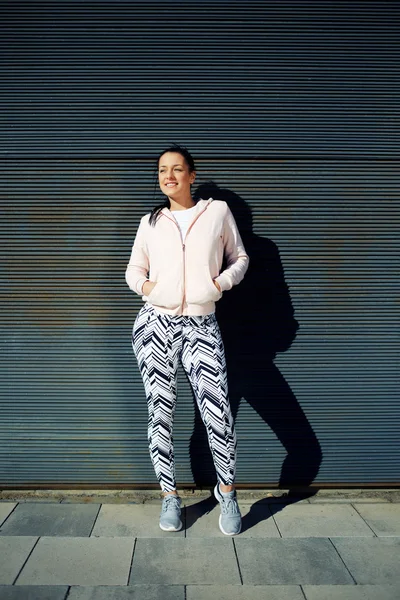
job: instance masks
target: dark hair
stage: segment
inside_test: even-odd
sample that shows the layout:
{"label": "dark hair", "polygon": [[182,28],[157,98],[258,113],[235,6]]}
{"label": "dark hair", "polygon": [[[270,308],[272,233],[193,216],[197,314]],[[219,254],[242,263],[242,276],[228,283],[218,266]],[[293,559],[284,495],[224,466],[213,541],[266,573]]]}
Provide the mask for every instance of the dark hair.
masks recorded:
{"label": "dark hair", "polygon": [[[160,152],[156,160],[156,166],[155,164],[156,173],[157,175],[158,171],[159,163],[160,159],[165,153],[172,152],[180,154],[184,159],[188,167],[190,173],[196,170],[194,160],[192,156],[186,147],[177,144],[173,144],[161,152]],[[152,226],[155,226],[157,218],[159,214],[163,208],[170,208],[170,202],[168,196],[165,201],[154,208],[151,212],[149,220],[149,224]],[[157,184],[155,181],[155,187]]]}

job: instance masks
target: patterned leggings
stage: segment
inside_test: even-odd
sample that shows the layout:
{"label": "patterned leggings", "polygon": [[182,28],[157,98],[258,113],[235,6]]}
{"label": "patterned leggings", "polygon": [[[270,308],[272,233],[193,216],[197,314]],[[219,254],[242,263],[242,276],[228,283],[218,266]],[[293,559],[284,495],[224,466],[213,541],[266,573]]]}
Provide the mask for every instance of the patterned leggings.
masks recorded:
{"label": "patterned leggings", "polygon": [[143,380],[148,404],[148,437],[150,454],[156,475],[162,490],[166,492],[176,490],[176,484],[172,432],[176,398],[176,383],[178,360],[180,358],[191,383],[202,419],[206,427],[209,444],[219,482],[226,485],[233,484],[235,476],[237,440],[228,395],[226,367],[224,349],[218,324],[214,314],[203,316],[173,316],[158,313],[149,304],[145,304],[138,314],[133,327],[132,344]]}

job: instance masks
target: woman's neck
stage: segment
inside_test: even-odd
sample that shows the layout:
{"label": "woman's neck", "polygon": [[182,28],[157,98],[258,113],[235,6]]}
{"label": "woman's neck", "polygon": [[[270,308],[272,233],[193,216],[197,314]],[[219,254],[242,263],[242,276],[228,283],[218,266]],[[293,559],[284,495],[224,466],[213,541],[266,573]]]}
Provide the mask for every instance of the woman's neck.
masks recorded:
{"label": "woman's neck", "polygon": [[176,211],[189,209],[196,205],[191,196],[188,198],[182,199],[177,199],[175,200],[171,198],[169,198],[170,204],[170,210],[172,211]]}

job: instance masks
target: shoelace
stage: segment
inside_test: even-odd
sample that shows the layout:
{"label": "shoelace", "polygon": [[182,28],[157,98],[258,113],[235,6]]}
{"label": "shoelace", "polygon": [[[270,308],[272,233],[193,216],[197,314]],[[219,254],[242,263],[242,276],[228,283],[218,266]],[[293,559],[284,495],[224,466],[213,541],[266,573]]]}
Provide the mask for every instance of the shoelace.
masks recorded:
{"label": "shoelace", "polygon": [[162,512],[166,512],[170,507],[176,508],[180,508],[180,503],[178,497],[177,497],[173,495],[168,495],[164,500],[162,506]]}
{"label": "shoelace", "polygon": [[239,509],[236,498],[223,498],[223,502],[220,503],[221,507],[221,511],[225,514],[232,513],[230,514],[235,514],[239,513]]}

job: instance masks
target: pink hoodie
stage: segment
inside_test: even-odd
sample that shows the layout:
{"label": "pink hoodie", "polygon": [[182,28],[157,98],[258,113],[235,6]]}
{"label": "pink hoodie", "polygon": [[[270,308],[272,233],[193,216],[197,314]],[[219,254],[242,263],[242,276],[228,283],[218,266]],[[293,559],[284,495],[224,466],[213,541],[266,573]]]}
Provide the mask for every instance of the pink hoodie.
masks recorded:
{"label": "pink hoodie", "polygon": [[[230,289],[242,280],[247,270],[249,261],[233,216],[226,202],[210,199],[197,201],[192,221],[183,240],[178,224],[169,209],[163,208],[154,227],[149,225],[149,213],[142,218],[138,229],[125,275],[126,281],[131,290],[142,296],[143,283],[149,280],[157,283],[148,296],[141,297],[161,312],[172,315],[186,315],[201,316],[214,312],[216,303],[222,296],[212,280],[217,281],[223,292]],[[227,268],[220,274],[224,254],[227,261]]]}

